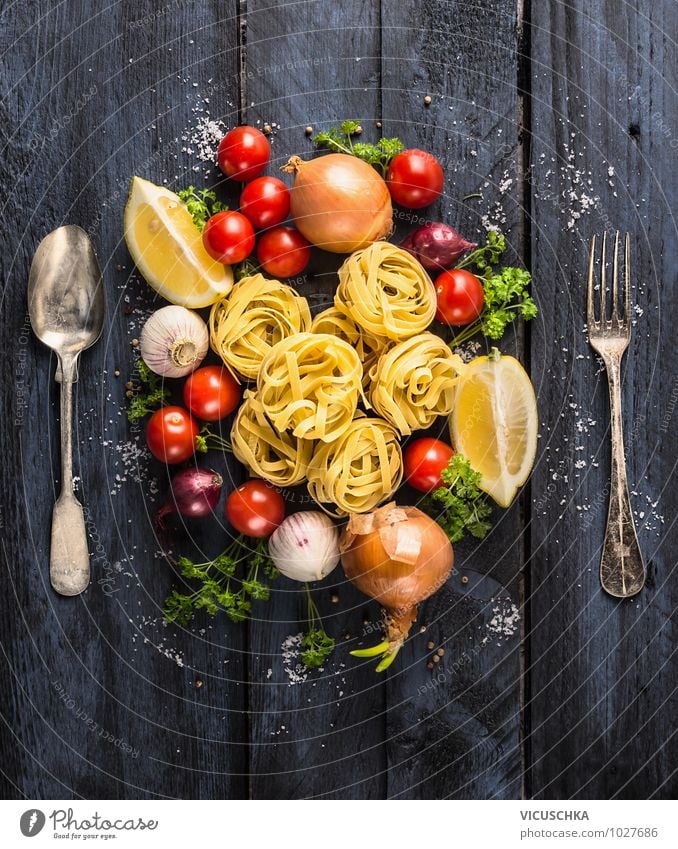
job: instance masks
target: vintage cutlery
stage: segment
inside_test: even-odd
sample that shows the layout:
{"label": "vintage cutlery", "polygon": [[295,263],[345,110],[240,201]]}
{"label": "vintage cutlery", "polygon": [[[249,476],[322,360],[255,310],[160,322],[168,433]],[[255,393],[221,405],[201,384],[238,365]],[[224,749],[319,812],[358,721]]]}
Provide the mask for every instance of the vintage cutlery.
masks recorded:
{"label": "vintage cutlery", "polygon": [[606,308],[606,269],[607,239],[604,233],[602,237],[600,277],[600,306],[597,320],[594,305],[594,273],[596,237],[591,239],[588,273],[587,306],[587,320],[589,340],[592,347],[601,357],[607,370],[610,398],[612,456],[608,518],[600,564],[600,580],[605,591],[616,597],[625,598],[635,595],[643,588],[645,581],[645,567],[638,541],[629,499],[623,438],[621,398],[621,359],[629,344],[631,333],[630,258],[630,239],[627,233],[625,238],[624,277],[623,292],[619,293],[619,231],[615,235],[612,277],[612,300],[609,319]]}
{"label": "vintage cutlery", "polygon": [[33,331],[41,341],[57,353],[58,363],[55,379],[61,383],[60,402],[61,448],[61,493],[53,508],[50,562],[50,578],[53,588],[62,595],[71,596],[81,593],[88,586],[90,574],[89,554],[83,509],[73,492],[72,441],[73,383],[77,381],[77,368],[79,353],[96,342],[102,332],[104,313],[104,292],[100,269],[90,240],[82,228],[68,224],[51,232],[39,244],[30,269],[28,289],[28,306]]}

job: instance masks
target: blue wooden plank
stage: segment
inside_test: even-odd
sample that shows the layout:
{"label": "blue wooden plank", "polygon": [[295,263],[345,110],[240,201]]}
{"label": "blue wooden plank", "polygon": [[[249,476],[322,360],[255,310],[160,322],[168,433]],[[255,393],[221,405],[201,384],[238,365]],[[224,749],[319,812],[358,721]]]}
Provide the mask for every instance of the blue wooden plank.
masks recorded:
{"label": "blue wooden plank", "polygon": [[[532,4],[532,244],[534,277],[540,281],[544,308],[532,339],[533,375],[544,404],[539,463],[533,476],[533,495],[528,713],[529,793],[538,798],[674,798],[677,790],[675,720],[677,669],[672,629],[678,600],[675,576],[675,441],[676,355],[671,326],[676,294],[676,232],[673,210],[677,187],[676,167],[677,61],[673,37],[678,23],[675,3],[632,4],[621,13],[612,3],[575,1],[568,3]],[[633,339],[624,363],[624,409],[629,480],[639,536],[648,566],[647,588],[633,600],[619,602],[601,592],[598,570],[606,516],[609,472],[609,410],[605,374],[588,345],[585,329],[585,270],[590,235],[617,228],[631,232],[633,249]]]}

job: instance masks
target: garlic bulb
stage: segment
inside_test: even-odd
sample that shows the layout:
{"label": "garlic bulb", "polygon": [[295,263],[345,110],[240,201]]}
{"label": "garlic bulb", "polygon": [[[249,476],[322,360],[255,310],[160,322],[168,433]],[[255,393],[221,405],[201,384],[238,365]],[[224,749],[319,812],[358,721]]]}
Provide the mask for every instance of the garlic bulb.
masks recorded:
{"label": "garlic bulb", "polygon": [[206,324],[198,314],[181,306],[173,305],[161,308],[151,315],[144,325],[139,340],[141,356],[150,369],[158,375],[171,378],[183,377],[198,367],[206,355],[209,347],[209,334]]}
{"label": "garlic bulb", "polygon": [[275,565],[280,572],[290,578],[302,582],[320,580],[330,574],[339,562],[338,529],[329,517],[318,511],[307,511],[289,515],[274,532],[269,541],[269,553]]}

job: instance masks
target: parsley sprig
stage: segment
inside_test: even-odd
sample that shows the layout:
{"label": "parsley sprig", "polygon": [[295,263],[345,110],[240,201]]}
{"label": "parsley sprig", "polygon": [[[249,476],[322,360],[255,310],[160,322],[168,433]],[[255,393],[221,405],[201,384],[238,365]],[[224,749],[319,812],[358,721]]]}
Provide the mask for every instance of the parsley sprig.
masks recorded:
{"label": "parsley sprig", "polygon": [[178,192],[178,196],[186,206],[193,219],[194,224],[202,232],[208,218],[219,212],[228,210],[228,206],[217,200],[216,194],[213,190],[207,189],[198,190],[192,185]]}
{"label": "parsley sprig", "polygon": [[312,142],[318,147],[353,155],[378,168],[384,177],[392,158],[404,149],[403,143],[397,138],[382,138],[375,144],[354,141],[353,137],[361,133],[362,129],[358,121],[344,121],[339,127],[319,132],[313,137]]}
{"label": "parsley sprig", "polygon": [[502,337],[508,325],[519,315],[526,321],[535,317],[538,311],[535,303],[528,291],[531,281],[531,275],[527,270],[516,267],[495,268],[506,247],[505,236],[490,229],[486,244],[472,251],[457,264],[456,268],[465,268],[472,267],[482,283],[484,291],[484,306],[480,316],[454,337],[453,343],[458,346],[479,332],[494,341]]}
{"label": "parsley sprig", "polygon": [[139,359],[137,366],[137,372],[139,385],[135,390],[127,408],[127,417],[130,422],[143,418],[165,404],[169,396],[169,389],[164,386],[162,378],[151,371],[143,359]]}
{"label": "parsley sprig", "polygon": [[322,666],[335,648],[335,640],[326,633],[319,611],[312,597],[310,586],[306,582],[308,628],[302,638],[300,659],[307,668],[316,668]]}
{"label": "parsley sprig", "polygon": [[[250,614],[253,600],[269,600],[270,588],[265,579],[274,580],[279,574],[268,554],[266,540],[259,540],[253,550],[250,538],[240,535],[234,539],[228,548],[212,560],[197,564],[186,557],[180,557],[177,564],[182,576],[188,580],[197,580],[200,584],[193,593],[182,593],[175,589],[165,600],[163,610],[165,621],[185,626],[189,623],[196,611],[202,608],[213,616],[223,609],[233,622],[243,622]],[[245,575],[240,578],[236,577],[239,571]]]}
{"label": "parsley sprig", "polygon": [[467,459],[462,454],[455,454],[441,474],[444,486],[433,491],[423,503],[424,508],[441,526],[453,544],[462,539],[466,532],[479,539],[484,538],[492,527],[488,520],[492,510],[487,498],[479,488],[480,474],[473,469]]}

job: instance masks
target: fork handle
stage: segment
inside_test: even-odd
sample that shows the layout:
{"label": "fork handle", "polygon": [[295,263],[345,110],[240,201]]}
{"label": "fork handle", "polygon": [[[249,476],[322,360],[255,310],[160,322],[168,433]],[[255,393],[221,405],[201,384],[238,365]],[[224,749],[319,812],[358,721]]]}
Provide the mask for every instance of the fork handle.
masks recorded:
{"label": "fork handle", "polygon": [[612,596],[626,598],[636,595],[643,588],[645,581],[645,566],[638,541],[629,498],[625,459],[621,405],[621,354],[609,355],[605,358],[609,385],[611,417],[611,475],[608,517],[600,565],[600,578],[603,589]]}

